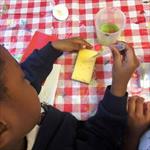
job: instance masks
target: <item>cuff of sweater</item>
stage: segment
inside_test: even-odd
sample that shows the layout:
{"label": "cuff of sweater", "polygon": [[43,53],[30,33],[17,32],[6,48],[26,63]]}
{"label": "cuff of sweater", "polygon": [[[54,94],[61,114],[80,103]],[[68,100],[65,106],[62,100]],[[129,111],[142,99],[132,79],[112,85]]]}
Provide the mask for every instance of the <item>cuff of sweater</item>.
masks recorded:
{"label": "cuff of sweater", "polygon": [[63,54],[64,53],[54,48],[51,44],[51,42],[50,42],[40,50],[39,49],[38,54],[43,60],[47,59],[48,61],[51,60],[49,61],[54,62],[59,56]]}
{"label": "cuff of sweater", "polygon": [[122,97],[118,97],[113,95],[110,90],[111,86],[108,86],[106,89],[106,91],[104,95],[104,97],[101,103],[102,106],[109,112],[115,115],[122,116],[122,115],[126,115],[126,111],[127,99],[128,95],[127,91],[126,94]]}

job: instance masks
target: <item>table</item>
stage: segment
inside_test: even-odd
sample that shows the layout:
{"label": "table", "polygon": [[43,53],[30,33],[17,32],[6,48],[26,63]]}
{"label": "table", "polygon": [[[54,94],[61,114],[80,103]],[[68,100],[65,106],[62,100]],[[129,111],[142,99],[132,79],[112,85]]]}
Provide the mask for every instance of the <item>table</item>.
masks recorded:
{"label": "table", "polygon": [[[94,17],[97,12],[102,8],[107,6],[111,6],[119,8],[125,13],[127,21],[126,22],[126,27],[122,35],[121,39],[126,41],[132,44],[135,49],[136,53],[141,60],[145,62],[150,62],[150,0],[81,0],[24,0],[20,1],[14,0],[2,0],[0,7],[0,44],[4,44],[4,45],[10,52],[16,60],[20,61],[25,49],[29,43],[33,35],[37,30],[50,35],[56,35],[59,39],[68,38],[76,36],[80,36],[84,38],[93,45],[96,50],[99,50],[100,46],[97,42],[94,24]],[[54,106],[63,111],[70,112],[78,118],[83,120],[94,114],[96,109],[99,102],[103,97],[104,92],[107,85],[111,84],[111,74],[112,64],[110,61],[110,55],[105,55],[97,59],[94,73],[92,81],[90,85],[88,85],[71,80],[71,76],[73,69],[75,61],[76,54],[65,54],[57,60],[57,63],[62,65],[62,67],[55,99],[55,104]],[[66,21],[59,21],[55,19],[52,15],[52,11],[53,7],[58,4],[65,4],[69,11],[69,16]],[[150,89],[147,90],[150,92]]]}

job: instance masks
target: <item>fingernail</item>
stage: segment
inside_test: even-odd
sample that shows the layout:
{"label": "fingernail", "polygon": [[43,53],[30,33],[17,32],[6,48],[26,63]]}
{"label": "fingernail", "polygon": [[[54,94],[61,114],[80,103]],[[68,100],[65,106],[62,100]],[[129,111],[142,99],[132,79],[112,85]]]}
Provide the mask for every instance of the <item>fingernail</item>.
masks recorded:
{"label": "fingernail", "polygon": [[83,45],[82,48],[86,48],[86,45]]}

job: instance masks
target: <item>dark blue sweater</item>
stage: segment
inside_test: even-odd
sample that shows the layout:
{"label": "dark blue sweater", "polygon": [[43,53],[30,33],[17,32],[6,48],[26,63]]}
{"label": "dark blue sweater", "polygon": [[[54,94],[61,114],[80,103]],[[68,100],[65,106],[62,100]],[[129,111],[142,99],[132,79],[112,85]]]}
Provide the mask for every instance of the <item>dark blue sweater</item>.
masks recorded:
{"label": "dark blue sweater", "polygon": [[[116,150],[121,149],[120,147],[124,129],[126,127],[127,117],[126,106],[127,98],[127,94],[123,97],[117,97],[111,94],[110,89],[110,85],[106,90],[103,100],[99,104],[97,112],[94,116],[90,118],[86,121],[78,121],[75,117],[68,113],[62,112],[51,106],[49,106],[43,121],[42,122],[34,145],[32,150]],[[21,64],[21,66],[25,73],[27,78],[31,83],[39,94],[42,82],[44,81],[51,70],[54,62],[62,53],[51,46],[51,43],[48,43],[45,47],[40,50],[36,50],[28,57],[26,61]]]}

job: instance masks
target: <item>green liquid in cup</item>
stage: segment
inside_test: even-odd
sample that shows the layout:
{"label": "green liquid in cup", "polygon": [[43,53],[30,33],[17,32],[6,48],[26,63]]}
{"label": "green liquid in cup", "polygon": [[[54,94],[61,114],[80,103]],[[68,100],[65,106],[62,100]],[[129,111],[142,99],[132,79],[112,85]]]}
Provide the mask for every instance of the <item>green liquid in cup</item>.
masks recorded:
{"label": "green liquid in cup", "polygon": [[119,31],[119,27],[115,24],[109,23],[105,23],[101,25],[100,28],[101,31],[107,33],[113,33]]}

